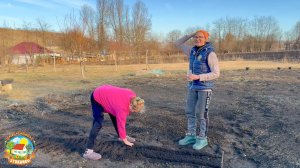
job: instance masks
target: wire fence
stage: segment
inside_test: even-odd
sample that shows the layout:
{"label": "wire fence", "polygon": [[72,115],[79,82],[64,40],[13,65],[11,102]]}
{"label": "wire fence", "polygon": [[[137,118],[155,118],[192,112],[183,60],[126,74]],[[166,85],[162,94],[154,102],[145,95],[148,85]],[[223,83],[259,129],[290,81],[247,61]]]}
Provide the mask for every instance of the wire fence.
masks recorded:
{"label": "wire fence", "polygon": [[[177,63],[188,62],[188,57],[181,52],[169,52],[165,51],[161,52],[148,50],[140,52],[125,52],[123,51],[115,52],[105,55],[100,55],[96,56],[90,55],[84,55],[80,57],[84,57],[86,62],[92,64],[99,64],[112,65],[117,64],[121,65],[132,64],[152,64],[173,63]],[[222,61],[246,60],[265,61],[275,61],[296,62],[300,62],[300,50],[288,50],[290,51],[267,52],[259,52],[239,53],[235,53],[217,54],[219,60]],[[67,63],[71,59],[65,60]],[[79,57],[75,60],[78,62]],[[66,57],[69,58],[71,57]]]}
{"label": "wire fence", "polygon": [[[188,62],[188,57],[181,52],[174,52],[164,51],[160,52],[149,50],[139,52],[119,51],[115,51],[111,53],[105,55],[87,54],[89,53],[79,54],[62,54],[58,56],[37,56],[33,57],[34,61],[29,64],[41,65],[50,64],[82,64],[83,61],[86,64],[113,65],[118,65],[141,64],[154,64],[175,63],[179,63]],[[235,53],[217,54],[218,59],[221,61],[247,60],[260,61],[273,61],[296,62],[300,62],[300,50],[292,50],[288,51],[268,52],[259,52],[239,53]],[[16,62],[19,62],[20,58],[25,56],[14,56],[19,60]]]}
{"label": "wire fence", "polygon": [[300,50],[291,50],[287,51],[269,52],[258,52],[240,53],[230,53],[222,54],[218,55],[218,59],[222,61],[227,61],[242,60],[269,61],[275,61],[294,62],[300,62]]}

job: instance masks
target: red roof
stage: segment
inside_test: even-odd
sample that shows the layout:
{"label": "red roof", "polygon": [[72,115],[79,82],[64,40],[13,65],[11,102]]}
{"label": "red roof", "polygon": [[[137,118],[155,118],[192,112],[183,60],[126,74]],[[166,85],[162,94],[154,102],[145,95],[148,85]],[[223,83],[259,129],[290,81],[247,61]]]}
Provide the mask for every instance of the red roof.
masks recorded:
{"label": "red roof", "polygon": [[16,144],[13,149],[16,150],[23,150],[25,145],[26,144]]}
{"label": "red roof", "polygon": [[41,46],[40,45],[33,42],[22,42],[18,44],[10,48],[9,47],[9,52],[15,54],[40,54],[49,53],[53,53],[52,51],[48,49]]}

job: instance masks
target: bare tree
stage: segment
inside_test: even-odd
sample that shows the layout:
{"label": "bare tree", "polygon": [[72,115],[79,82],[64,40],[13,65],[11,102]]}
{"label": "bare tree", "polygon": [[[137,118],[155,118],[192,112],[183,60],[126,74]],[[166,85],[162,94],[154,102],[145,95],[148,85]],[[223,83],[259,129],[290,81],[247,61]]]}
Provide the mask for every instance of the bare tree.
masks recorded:
{"label": "bare tree", "polygon": [[1,68],[3,68],[5,64],[6,47],[5,46],[6,38],[3,36],[6,34],[2,33],[0,34],[0,39],[3,39],[1,40],[0,55],[0,62]]}
{"label": "bare tree", "polygon": [[46,34],[49,30],[49,29],[51,26],[45,21],[39,18],[36,20],[40,31],[41,31],[42,35],[42,39],[44,47],[45,46],[47,46],[46,39]]}
{"label": "bare tree", "polygon": [[46,54],[45,50],[45,47],[49,45],[47,45],[48,38],[46,37],[46,33],[48,32],[50,27],[51,27],[47,22],[39,18],[37,19],[37,23],[39,27],[39,31],[40,31],[42,35],[43,47],[43,57],[45,57],[45,52]]}
{"label": "bare tree", "polygon": [[167,41],[173,43],[178,39],[180,38],[182,34],[180,30],[173,30],[167,34]]}
{"label": "bare tree", "polygon": [[[84,32],[81,25],[80,26],[81,21],[80,20],[74,13],[74,11],[73,10],[70,14],[65,16],[64,23],[63,32],[64,34],[63,39],[63,43],[64,49],[70,53],[71,53],[71,61],[78,60],[80,63],[81,72],[83,72],[82,70],[85,69],[85,63],[83,63],[87,60],[83,57],[83,51],[86,51],[88,47],[88,39],[85,37]],[[84,78],[84,74],[82,73],[82,78]]]}
{"label": "bare tree", "polygon": [[279,27],[277,21],[272,17],[256,17],[252,20],[250,22],[246,19],[236,18],[228,18],[228,17],[224,19],[222,18],[214,22],[214,28],[212,33],[215,37],[215,41],[219,52],[232,52],[255,51],[267,51],[272,50],[272,47],[279,43],[279,39],[280,35]]}
{"label": "bare tree", "polygon": [[272,17],[267,17],[266,22],[266,31],[267,31],[265,39],[265,46],[264,50],[269,51],[271,51],[273,46],[273,45],[277,43],[281,37],[280,29],[278,23],[276,19]]}
{"label": "bare tree", "polygon": [[174,42],[180,38],[182,34],[180,30],[174,30],[170,32],[167,34],[167,40],[166,40],[168,43],[168,50],[171,52],[178,52],[178,51],[177,47],[174,46]]}
{"label": "bare tree", "polygon": [[109,22],[113,31],[115,41],[118,43],[119,47],[122,47],[124,38],[124,16],[124,5],[123,0],[111,0],[109,7],[110,14],[109,15]]}
{"label": "bare tree", "polygon": [[294,49],[300,49],[300,22],[299,20],[293,28],[292,33],[292,34],[294,38],[293,50]]}
{"label": "bare tree", "polygon": [[293,31],[293,36],[297,38],[299,38],[300,36],[300,19],[295,25],[293,28],[292,33]]}
{"label": "bare tree", "polygon": [[215,34],[217,42],[217,44],[219,52],[222,52],[223,48],[222,49],[223,36],[222,36],[224,29],[223,31],[224,24],[224,20],[222,19],[220,19],[214,22],[215,29],[214,27],[213,32]]}
{"label": "bare tree", "polygon": [[125,25],[124,30],[125,28],[124,32],[125,30],[124,35],[124,39],[125,43],[129,44],[131,46],[133,43],[133,28],[131,22],[132,22],[129,14],[129,9],[127,6],[125,9]]}
{"label": "bare tree", "polygon": [[241,43],[246,34],[246,27],[247,23],[246,20],[238,18],[230,18],[228,17],[224,19],[220,19],[214,22],[214,24],[215,28],[213,29],[212,33],[215,38],[214,40],[217,42],[218,50],[221,52],[225,52],[242,51],[242,43]]}
{"label": "bare tree", "polygon": [[78,41],[80,35],[82,34],[81,31],[80,25],[77,17],[74,12],[73,10],[70,14],[66,15],[65,16],[62,25],[60,26],[62,34],[63,34],[62,39],[62,43],[61,43],[63,50],[67,52],[69,57],[68,58],[69,62],[76,60],[75,55],[77,53],[76,57],[77,55],[78,57],[81,50],[81,48],[79,40]]}
{"label": "bare tree", "polygon": [[100,50],[103,50],[107,47],[105,46],[108,40],[107,26],[108,16],[109,16],[108,13],[109,9],[108,8],[108,0],[97,0],[97,23],[96,21],[97,26],[98,42],[98,46]]}
{"label": "bare tree", "polygon": [[254,48],[255,51],[261,51],[270,50],[272,46],[272,44],[278,39],[276,38],[280,33],[278,23],[276,19],[272,17],[267,17],[263,16],[261,17],[255,17],[250,24],[251,28],[251,34],[255,37]]}
{"label": "bare tree", "polygon": [[82,31],[84,36],[90,39],[91,40],[85,41],[87,42],[86,47],[87,47],[86,50],[88,50],[91,54],[92,50],[97,50],[95,44],[96,31],[95,24],[95,12],[92,7],[91,7],[87,5],[83,5],[81,8],[80,14],[80,18],[82,23],[81,25]]}
{"label": "bare tree", "polygon": [[[26,68],[26,72],[28,72],[28,67],[29,61],[27,57],[27,55],[29,56],[31,63],[33,66],[33,71],[34,69],[34,53],[32,53],[32,49],[30,48],[31,49],[26,49],[30,52],[26,52],[24,56],[25,56]],[[25,30],[26,34],[25,38],[28,43],[29,40],[29,36],[31,28],[31,23],[29,22],[25,22],[24,20],[23,25],[23,29]]]}
{"label": "bare tree", "polygon": [[246,45],[244,41],[244,40],[247,36],[248,32],[247,28],[248,24],[248,20],[246,19],[238,19],[237,22],[237,46],[236,50],[239,52],[244,52],[248,49],[246,49]]}
{"label": "bare tree", "polygon": [[94,27],[95,19],[95,12],[92,7],[91,7],[87,5],[83,5],[81,8],[80,14],[80,18],[82,22],[81,26],[85,36],[86,36],[92,39],[95,39],[95,25]]}
{"label": "bare tree", "polygon": [[4,34],[4,38],[6,42],[4,42],[5,48],[6,48],[4,52],[4,64],[8,65],[7,66],[7,68],[9,73],[12,72],[12,68],[14,68],[10,65],[12,64],[13,56],[9,51],[8,53],[8,48],[13,45],[15,44],[15,31],[11,28],[7,28],[9,29],[5,29],[7,30],[3,32]]}
{"label": "bare tree", "polygon": [[149,15],[148,10],[144,3],[142,1],[138,0],[134,5],[132,12],[132,18],[133,32],[133,36],[134,42],[133,42],[136,47],[137,51],[141,49],[146,39],[146,37],[151,28],[151,19]]}

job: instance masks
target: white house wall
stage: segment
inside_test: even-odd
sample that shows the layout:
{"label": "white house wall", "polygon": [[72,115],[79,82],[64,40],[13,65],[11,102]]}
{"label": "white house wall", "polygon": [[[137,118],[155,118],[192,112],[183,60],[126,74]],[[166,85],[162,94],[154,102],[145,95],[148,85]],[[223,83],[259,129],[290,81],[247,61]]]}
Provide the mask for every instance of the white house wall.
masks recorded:
{"label": "white house wall", "polygon": [[[26,64],[26,57],[29,65],[30,63],[31,65],[31,59],[29,55],[14,55],[12,60],[12,64],[18,65],[25,64]],[[60,54],[51,54],[53,55],[47,54],[37,54],[33,55],[33,60],[34,60],[38,57],[46,57],[50,55],[50,56],[55,57],[60,57]],[[78,59],[77,61],[79,61]]]}
{"label": "white house wall", "polygon": [[26,55],[15,55],[17,56],[13,56],[12,63],[13,64],[19,65],[20,64],[26,64],[26,57],[29,65],[30,63],[31,65],[31,61],[30,56]]}

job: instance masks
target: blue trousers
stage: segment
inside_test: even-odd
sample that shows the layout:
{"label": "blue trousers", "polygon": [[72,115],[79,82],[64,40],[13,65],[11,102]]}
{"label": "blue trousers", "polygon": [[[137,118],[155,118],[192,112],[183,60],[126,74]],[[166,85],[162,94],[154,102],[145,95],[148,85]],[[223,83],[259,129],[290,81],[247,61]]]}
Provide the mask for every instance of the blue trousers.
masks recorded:
{"label": "blue trousers", "polygon": [[[90,99],[92,108],[93,115],[93,119],[92,128],[91,128],[87,143],[87,148],[89,149],[93,149],[97,136],[99,133],[102,127],[102,123],[104,119],[104,109],[102,106],[102,105],[95,101],[94,97],[92,92]],[[117,126],[116,117],[110,114],[109,115],[111,119],[115,129],[119,136]]]}
{"label": "blue trousers", "polygon": [[201,139],[207,138],[208,126],[209,121],[208,112],[209,105],[211,97],[212,91],[201,91],[188,89],[187,98],[186,108],[187,126],[187,133],[191,135],[197,135],[197,123],[201,124],[200,125],[200,129],[199,138]]}

